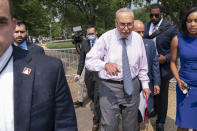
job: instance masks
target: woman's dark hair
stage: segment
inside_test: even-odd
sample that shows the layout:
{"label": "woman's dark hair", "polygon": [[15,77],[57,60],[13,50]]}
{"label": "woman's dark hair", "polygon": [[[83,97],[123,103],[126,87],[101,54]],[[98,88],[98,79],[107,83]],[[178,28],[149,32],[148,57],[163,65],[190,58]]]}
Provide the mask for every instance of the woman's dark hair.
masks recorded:
{"label": "woman's dark hair", "polygon": [[195,12],[197,12],[197,7],[193,7],[188,10],[187,11],[184,16],[183,20],[182,21],[182,28],[183,36],[185,37],[189,37],[189,33],[186,26],[187,17],[192,13]]}

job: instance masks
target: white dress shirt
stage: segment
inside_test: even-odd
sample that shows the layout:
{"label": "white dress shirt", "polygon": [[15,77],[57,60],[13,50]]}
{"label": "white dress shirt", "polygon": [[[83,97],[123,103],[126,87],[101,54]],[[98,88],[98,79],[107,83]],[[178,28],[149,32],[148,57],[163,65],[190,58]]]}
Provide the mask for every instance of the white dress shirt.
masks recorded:
{"label": "white dress shirt", "polygon": [[[13,58],[11,58],[8,64],[4,69],[0,75],[0,131],[14,131],[14,116],[13,93]],[[0,70],[4,67],[11,55],[13,50],[11,45],[6,51],[0,58]]]}
{"label": "white dress shirt", "polygon": [[[155,25],[152,23],[151,23],[149,31],[149,36],[153,34],[152,33],[156,31],[157,29],[158,31],[158,29],[161,24],[163,20],[163,18],[162,18],[157,25]],[[154,42],[156,49],[156,54],[158,55],[157,47],[156,42],[156,37],[152,39]]]}
{"label": "white dress shirt", "polygon": [[[119,33],[117,29],[113,29],[105,33],[98,39],[96,43],[86,56],[86,62],[85,60],[86,67],[88,70],[95,71],[99,71],[99,77],[103,79],[110,79],[119,81],[123,79],[122,74],[122,40]],[[140,35],[135,32],[132,31],[132,32],[128,37],[126,41],[127,47],[127,51],[129,62],[132,79],[133,77],[134,79],[137,75],[140,80],[141,80],[143,89],[144,88],[149,88],[148,85],[149,79],[147,75],[148,70],[146,54],[143,41]],[[117,76],[110,76],[106,70],[104,68],[106,63],[115,63],[120,67],[121,71]]]}
{"label": "white dress shirt", "polygon": [[157,25],[155,25],[151,22],[150,28],[149,31],[149,37],[153,32],[153,30],[157,30],[161,24],[163,20],[163,18],[162,18]]}

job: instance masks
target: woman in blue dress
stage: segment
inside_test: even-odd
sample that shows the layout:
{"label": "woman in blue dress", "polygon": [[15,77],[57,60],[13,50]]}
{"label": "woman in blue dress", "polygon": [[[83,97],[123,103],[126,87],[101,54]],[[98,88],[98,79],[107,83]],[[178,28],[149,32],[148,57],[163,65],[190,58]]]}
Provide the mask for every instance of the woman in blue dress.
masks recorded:
{"label": "woman in blue dress", "polygon": [[[189,129],[193,129],[193,131],[197,131],[197,7],[194,7],[187,11],[187,12],[182,23],[182,29],[183,33],[178,35],[174,37],[171,43],[171,69],[173,74],[177,81],[177,90],[176,88],[177,96],[177,101],[176,122],[177,127],[178,125],[177,131],[188,131]],[[179,73],[176,64],[177,56],[179,56],[181,64],[181,69],[180,67]],[[187,86],[191,88],[188,92],[185,89]]]}

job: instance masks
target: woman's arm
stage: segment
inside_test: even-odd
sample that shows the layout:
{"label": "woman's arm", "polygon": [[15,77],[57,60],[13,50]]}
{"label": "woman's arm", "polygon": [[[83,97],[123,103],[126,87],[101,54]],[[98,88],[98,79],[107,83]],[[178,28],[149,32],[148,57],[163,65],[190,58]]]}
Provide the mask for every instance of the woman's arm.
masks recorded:
{"label": "woman's arm", "polygon": [[171,43],[171,56],[170,67],[173,74],[176,79],[180,89],[181,90],[183,91],[183,89],[181,85],[184,84],[185,86],[186,83],[182,80],[180,78],[178,73],[178,69],[176,65],[177,60],[178,48],[178,39],[176,35],[172,40]]}

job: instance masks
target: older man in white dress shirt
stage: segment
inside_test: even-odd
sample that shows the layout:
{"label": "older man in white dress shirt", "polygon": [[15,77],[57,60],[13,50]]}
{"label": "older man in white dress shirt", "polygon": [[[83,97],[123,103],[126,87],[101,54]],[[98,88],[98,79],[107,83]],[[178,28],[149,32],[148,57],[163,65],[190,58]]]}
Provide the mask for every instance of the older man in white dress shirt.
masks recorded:
{"label": "older man in white dress shirt", "polygon": [[99,76],[101,79],[99,83],[99,92],[101,112],[102,115],[101,120],[101,131],[118,131],[118,127],[120,118],[120,115],[122,115],[122,119],[123,131],[136,131],[137,119],[137,111],[139,103],[139,99],[140,81],[144,92],[144,95],[147,99],[150,93],[148,84],[149,80],[147,75],[148,69],[145,48],[141,36],[131,30],[133,29],[134,16],[133,12],[127,8],[121,8],[116,13],[116,18],[115,22],[116,28],[109,31],[103,34],[97,41],[97,43],[92,49],[86,56],[86,67],[90,70],[95,71],[99,71]]}

